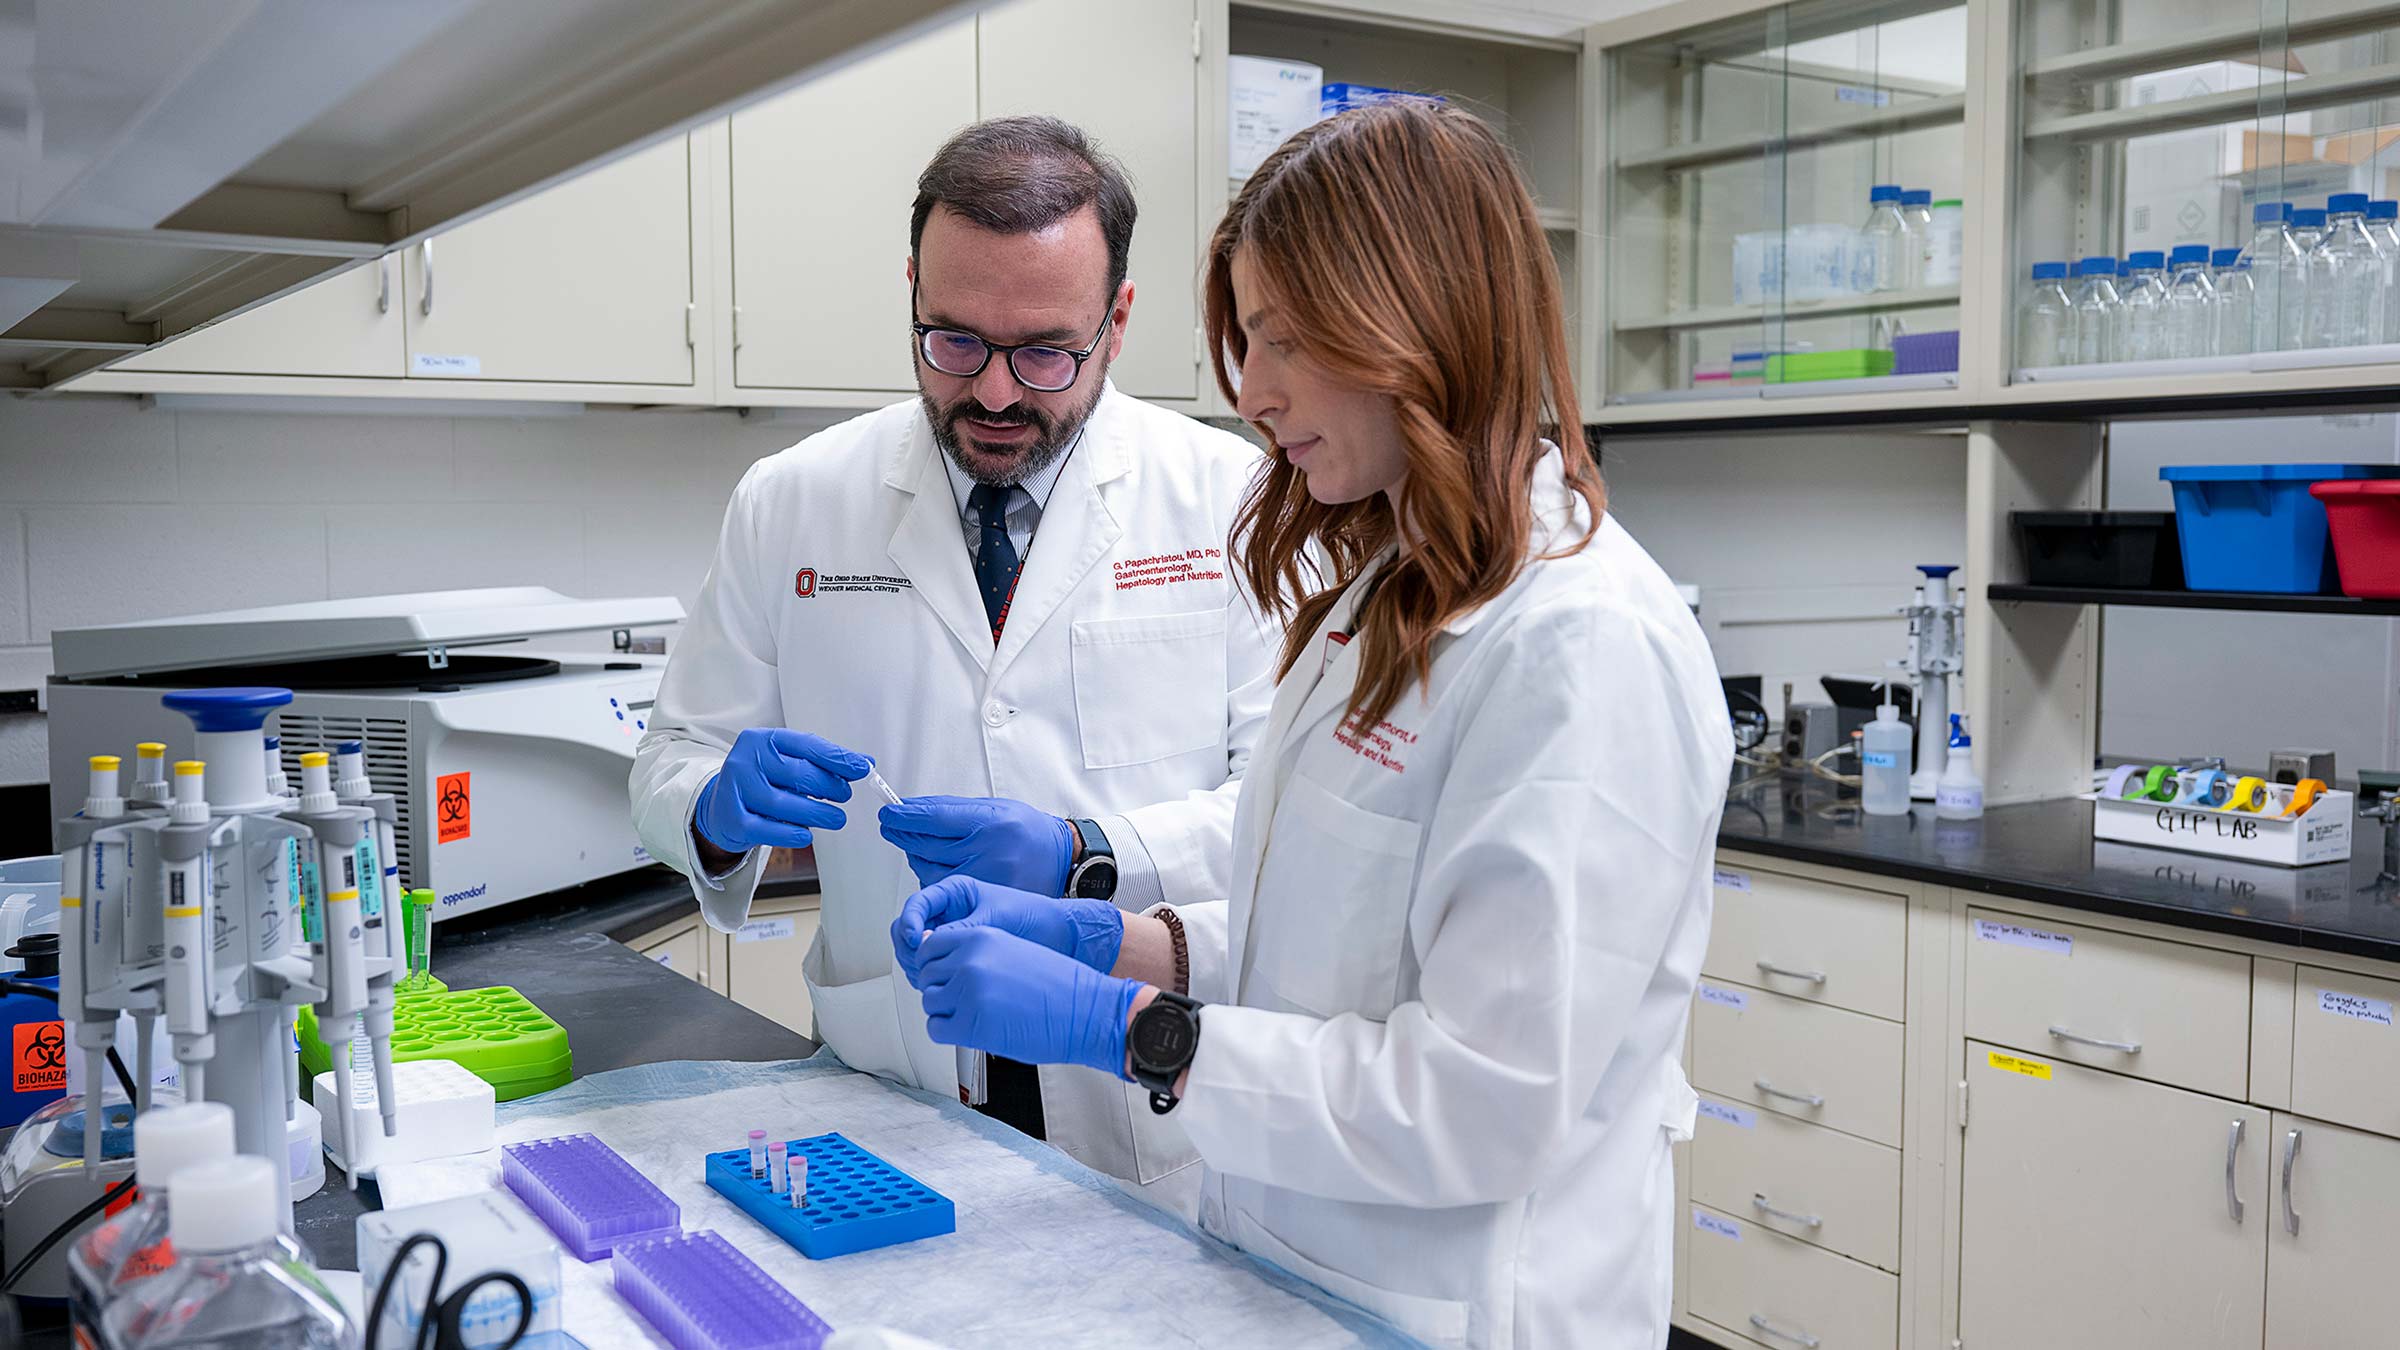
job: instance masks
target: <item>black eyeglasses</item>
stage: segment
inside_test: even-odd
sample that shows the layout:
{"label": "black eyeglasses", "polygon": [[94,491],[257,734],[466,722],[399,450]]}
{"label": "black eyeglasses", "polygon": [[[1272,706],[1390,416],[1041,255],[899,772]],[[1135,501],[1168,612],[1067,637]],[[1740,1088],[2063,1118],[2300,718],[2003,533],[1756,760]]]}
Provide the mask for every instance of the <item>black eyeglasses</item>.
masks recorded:
{"label": "black eyeglasses", "polygon": [[[964,330],[911,321],[922,355],[933,369],[954,377],[970,378],[980,374],[995,354],[1004,356],[1013,377],[1030,391],[1053,393],[1070,389],[1079,378],[1081,367],[1099,348],[1113,314],[1113,303],[1088,346],[1079,351],[1048,344],[997,344]],[[912,280],[912,316],[917,306],[917,287]]]}

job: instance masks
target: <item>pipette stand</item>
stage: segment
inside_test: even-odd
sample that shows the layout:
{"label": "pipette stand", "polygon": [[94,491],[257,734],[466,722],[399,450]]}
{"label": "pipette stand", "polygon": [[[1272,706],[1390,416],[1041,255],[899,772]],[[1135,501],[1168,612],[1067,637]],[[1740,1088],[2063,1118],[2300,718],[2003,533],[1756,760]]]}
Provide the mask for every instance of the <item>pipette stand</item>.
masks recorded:
{"label": "pipette stand", "polygon": [[1949,741],[1949,678],[1963,668],[1963,604],[1952,591],[1949,578],[1958,569],[1953,565],[1918,565],[1923,578],[1910,604],[1899,611],[1908,619],[1909,650],[1901,665],[1912,673],[1917,721],[1917,742],[1910,783],[1911,800],[1932,801],[1936,795],[1936,787],[1947,760]]}

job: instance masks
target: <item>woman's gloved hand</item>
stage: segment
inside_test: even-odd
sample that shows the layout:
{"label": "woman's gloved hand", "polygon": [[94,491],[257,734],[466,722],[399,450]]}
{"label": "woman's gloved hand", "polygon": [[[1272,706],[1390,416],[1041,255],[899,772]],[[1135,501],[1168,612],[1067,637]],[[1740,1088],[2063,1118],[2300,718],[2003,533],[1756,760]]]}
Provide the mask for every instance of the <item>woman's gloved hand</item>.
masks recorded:
{"label": "woman's gloved hand", "polygon": [[922,941],[929,929],[988,927],[1008,932],[1104,973],[1114,967],[1123,941],[1124,917],[1114,905],[1102,901],[1054,899],[960,875],[951,875],[909,896],[891,927],[895,956],[913,984],[921,989]]}
{"label": "woman's gloved hand", "polygon": [[878,817],[882,836],[903,851],[922,886],[956,873],[1047,896],[1058,896],[1064,892],[1075,847],[1074,830],[1068,821],[1012,799],[926,796],[883,807]]}
{"label": "woman's gloved hand", "polygon": [[810,846],[812,829],[839,830],[846,818],[837,804],[851,799],[851,783],[864,778],[871,767],[869,758],[814,735],[781,728],[751,728],[739,733],[720,770],[703,788],[695,801],[693,827],[704,841],[729,854],[741,854],[761,845],[796,849]]}
{"label": "woman's gloved hand", "polygon": [[920,945],[919,983],[930,1037],[937,1043],[976,1049],[1030,1064],[1073,1063],[1126,1079],[1128,1017],[1141,983],[1103,974],[1071,958],[996,927],[951,925],[936,928]]}

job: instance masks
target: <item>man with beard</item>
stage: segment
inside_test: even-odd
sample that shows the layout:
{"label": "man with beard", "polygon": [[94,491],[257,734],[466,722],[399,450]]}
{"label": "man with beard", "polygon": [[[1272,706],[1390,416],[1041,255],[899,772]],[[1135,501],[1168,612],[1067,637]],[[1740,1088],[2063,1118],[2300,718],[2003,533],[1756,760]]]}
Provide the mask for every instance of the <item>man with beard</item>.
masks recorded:
{"label": "man with beard", "polygon": [[[637,831],[652,856],[686,873],[712,926],[740,927],[770,848],[814,848],[823,893],[820,931],[802,962],[820,1038],[853,1067],[940,1092],[957,1090],[992,1115],[1186,1211],[1195,1157],[1177,1126],[1149,1110],[1139,1088],[1089,1069],[967,1059],[929,1040],[918,995],[896,970],[888,928],[911,891],[953,871],[1048,894],[1110,899],[1132,910],[1224,897],[1235,795],[1271,698],[1271,631],[1232,579],[1221,550],[1260,458],[1246,441],[1116,392],[1106,377],[1125,340],[1135,289],[1126,272],[1136,207],[1122,171],[1074,128],[1049,117],[1013,117],[970,126],[945,145],[920,177],[906,266],[919,397],[833,427],[753,466],[734,493],[711,572],[669,665],[630,779]],[[908,801],[888,808],[865,780],[871,764]]]}

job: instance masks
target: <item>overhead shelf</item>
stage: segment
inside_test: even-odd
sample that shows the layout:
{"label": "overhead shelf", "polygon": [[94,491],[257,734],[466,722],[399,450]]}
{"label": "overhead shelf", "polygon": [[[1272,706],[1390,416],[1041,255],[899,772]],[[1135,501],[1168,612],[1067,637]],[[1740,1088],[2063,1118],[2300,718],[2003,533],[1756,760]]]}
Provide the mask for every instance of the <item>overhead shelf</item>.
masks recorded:
{"label": "overhead shelf", "polygon": [[[2025,79],[2036,82],[2063,81],[2086,83],[2127,75],[2167,70],[2217,59],[2258,60],[2263,42],[2260,23],[2253,21],[2198,26],[2156,39],[2098,47],[2029,62],[2024,71]],[[2382,3],[2293,18],[2282,31],[2287,44],[2296,45],[2330,40],[2400,25],[2400,4]]]}
{"label": "overhead shelf", "polygon": [[2240,122],[2259,116],[2262,103],[2277,111],[2304,111],[2400,94],[2400,62],[2286,80],[2279,94],[2270,86],[2229,91],[2185,99],[2029,120],[2023,133],[2028,142],[2055,140],[2070,143],[2111,140]]}
{"label": "overhead shelf", "polygon": [[1966,101],[1963,93],[1892,104],[1853,116],[1813,126],[1691,142],[1623,156],[1615,162],[1619,172],[1666,172],[1681,171],[1747,159],[1777,148],[1787,152],[1839,141],[1872,137],[1963,121]]}
{"label": "overhead shelf", "polygon": [[2096,605],[2382,617],[2400,617],[2400,601],[2368,600],[2336,595],[2242,592],[2173,591],[2010,584],[1995,584],[1985,587],[1989,601],[2077,605]]}
{"label": "overhead shelf", "polygon": [[1778,307],[1759,305],[1706,306],[1622,319],[1613,324],[1616,331],[1686,330],[1756,325],[1779,316],[1786,322],[1859,314],[1955,306],[1960,302],[1960,289],[1954,286],[1866,293],[1816,301],[1792,301]]}

